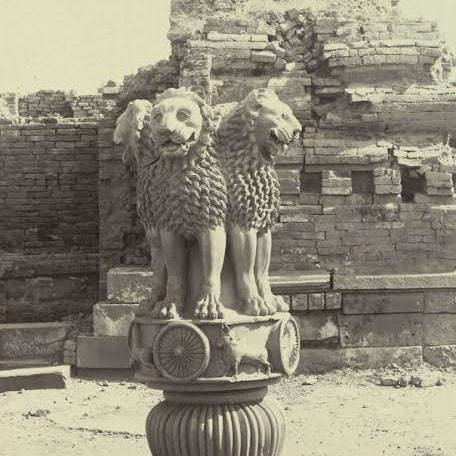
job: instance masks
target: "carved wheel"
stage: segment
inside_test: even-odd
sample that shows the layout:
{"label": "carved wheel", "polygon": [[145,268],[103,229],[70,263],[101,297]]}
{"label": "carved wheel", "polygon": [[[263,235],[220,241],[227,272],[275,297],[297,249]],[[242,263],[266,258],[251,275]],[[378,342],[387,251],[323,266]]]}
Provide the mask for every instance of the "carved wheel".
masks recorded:
{"label": "carved wheel", "polygon": [[210,355],[210,347],[208,339],[204,333],[196,326],[190,323],[184,322],[171,322],[161,330],[154,341],[154,359],[157,367],[164,377],[174,381],[184,382],[193,380],[202,375],[205,371],[209,363]]}
{"label": "carved wheel", "polygon": [[292,375],[296,370],[299,364],[300,348],[300,341],[299,328],[294,318],[291,317],[281,320],[273,331],[274,339],[271,348],[271,352],[274,366],[287,375]]}

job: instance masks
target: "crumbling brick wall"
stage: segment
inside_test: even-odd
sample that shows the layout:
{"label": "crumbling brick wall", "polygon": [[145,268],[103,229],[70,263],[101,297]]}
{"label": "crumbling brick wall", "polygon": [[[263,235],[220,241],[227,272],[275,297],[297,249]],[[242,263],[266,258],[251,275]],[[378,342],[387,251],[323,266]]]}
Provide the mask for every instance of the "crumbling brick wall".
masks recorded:
{"label": "crumbling brick wall", "polygon": [[89,311],[97,298],[98,284],[98,155],[97,143],[98,122],[79,122],[73,119],[64,123],[38,121],[27,123],[0,123],[0,318],[1,322],[52,320],[69,314]]}

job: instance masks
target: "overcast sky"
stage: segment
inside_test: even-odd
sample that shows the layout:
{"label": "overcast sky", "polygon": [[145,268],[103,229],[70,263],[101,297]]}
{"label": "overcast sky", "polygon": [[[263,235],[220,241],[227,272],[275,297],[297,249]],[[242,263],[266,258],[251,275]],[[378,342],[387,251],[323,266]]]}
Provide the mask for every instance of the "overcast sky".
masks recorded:
{"label": "overcast sky", "polygon": [[[0,92],[10,91],[29,92],[48,88],[75,89],[79,94],[93,93],[110,78],[121,82],[124,75],[136,72],[137,68],[152,63],[169,55],[169,46],[166,36],[168,28],[169,0],[0,0]],[[400,0],[407,14],[420,15],[438,20],[445,35],[452,46],[456,48],[456,0]]]}

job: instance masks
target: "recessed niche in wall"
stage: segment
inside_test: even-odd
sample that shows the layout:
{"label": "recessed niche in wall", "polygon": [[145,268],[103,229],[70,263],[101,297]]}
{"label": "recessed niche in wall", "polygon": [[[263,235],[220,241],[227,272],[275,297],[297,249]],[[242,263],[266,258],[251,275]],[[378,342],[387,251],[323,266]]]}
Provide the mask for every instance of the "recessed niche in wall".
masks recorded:
{"label": "recessed niche in wall", "polygon": [[452,181],[454,189],[456,189],[456,173],[453,173],[452,176]]}
{"label": "recessed niche in wall", "polygon": [[401,179],[402,191],[401,193],[402,201],[407,203],[414,202],[416,193],[425,194],[425,179],[424,175],[419,175],[415,170],[407,169],[401,169]]}
{"label": "recessed niche in wall", "polygon": [[322,189],[322,172],[301,172],[301,192],[310,193],[321,193]]}
{"label": "recessed niche in wall", "polygon": [[352,171],[351,175],[352,181],[352,194],[374,194],[374,179],[372,171]]}

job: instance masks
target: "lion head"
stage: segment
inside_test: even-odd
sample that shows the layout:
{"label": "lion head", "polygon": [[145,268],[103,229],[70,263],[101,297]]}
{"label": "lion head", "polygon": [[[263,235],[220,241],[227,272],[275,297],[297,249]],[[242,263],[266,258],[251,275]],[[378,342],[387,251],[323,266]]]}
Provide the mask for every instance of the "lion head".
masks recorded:
{"label": "lion head", "polygon": [[[185,88],[169,89],[159,95],[153,104],[145,100],[136,100],[129,103],[125,112],[119,117],[114,135],[115,142],[125,144],[127,148],[133,150],[137,160],[141,162],[148,161],[147,156],[158,156],[166,158],[178,158],[186,157],[192,149],[210,145],[215,131],[213,115],[208,105],[199,95]],[[127,150],[125,159],[128,158]]]}
{"label": "lion head", "polygon": [[302,128],[289,106],[282,102],[272,90],[258,89],[250,92],[244,100],[239,103],[222,119],[218,132],[218,151],[222,160],[226,179],[228,195],[228,218],[230,222],[248,229],[253,228],[263,231],[270,229],[277,218],[280,201],[280,193],[279,182],[274,167],[275,158],[279,154],[285,152],[289,144],[297,138]]}
{"label": "lion head", "polygon": [[269,89],[257,89],[250,92],[245,99],[241,102],[222,120],[219,131],[219,139],[230,149],[230,153],[240,148],[231,143],[239,143],[242,137],[245,146],[252,148],[253,155],[258,154],[261,159],[272,162],[277,155],[286,152],[290,143],[298,138],[303,126],[296,118],[288,105],[281,101],[275,92]]}

